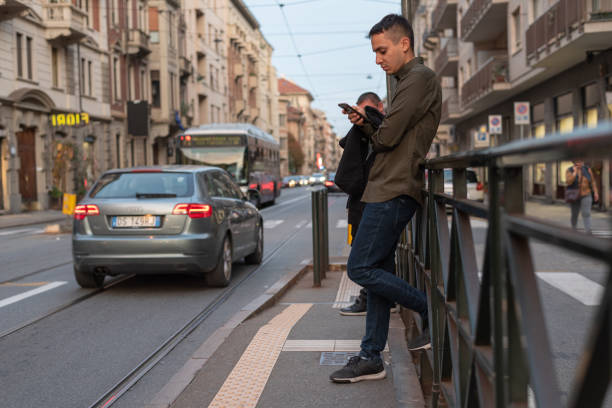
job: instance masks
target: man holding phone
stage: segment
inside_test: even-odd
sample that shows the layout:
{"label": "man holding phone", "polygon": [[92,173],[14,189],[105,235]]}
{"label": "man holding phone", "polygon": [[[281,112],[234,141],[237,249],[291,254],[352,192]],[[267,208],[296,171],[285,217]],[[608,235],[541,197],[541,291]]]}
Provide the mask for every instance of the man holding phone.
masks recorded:
{"label": "man holding phone", "polygon": [[[414,56],[414,34],[410,23],[400,15],[390,14],[373,26],[369,33],[372,49],[376,55],[376,62],[389,75],[394,75],[398,81],[395,94],[390,97],[391,102],[390,109],[377,130],[354,112],[348,115],[352,123],[362,127],[362,131],[370,138],[376,157],[370,170],[362,201],[366,203],[358,231],[355,237],[347,264],[348,277],[367,289],[367,310],[365,335],[362,340],[360,354],[350,359],[346,366],[330,375],[333,382],[346,383],[386,378],[381,356],[387,340],[391,305],[395,302],[420,314],[425,328],[428,320],[427,300],[424,293],[387,270],[384,266],[393,263],[397,243],[402,232],[418,208],[422,205],[423,171],[421,166],[435,136],[440,119],[442,94],[440,85],[435,73],[423,65],[422,59]],[[427,329],[424,335],[408,347],[412,350],[431,348]],[[353,108],[364,115],[364,111],[357,106]]]}

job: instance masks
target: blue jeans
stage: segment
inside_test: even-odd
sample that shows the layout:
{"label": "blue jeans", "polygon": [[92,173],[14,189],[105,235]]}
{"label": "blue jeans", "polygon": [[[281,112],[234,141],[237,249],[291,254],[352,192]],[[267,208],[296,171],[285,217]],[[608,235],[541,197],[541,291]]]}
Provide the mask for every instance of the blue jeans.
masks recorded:
{"label": "blue jeans", "polygon": [[367,304],[366,331],[361,344],[361,356],[365,358],[380,358],[380,354],[386,345],[389,326],[390,308],[396,303],[420,313],[423,318],[427,319],[427,300],[425,294],[394,274],[395,264],[395,251],[400,235],[420,205],[409,196],[400,196],[385,202],[366,204],[356,237],[353,242],[351,251],[347,264],[347,271],[350,279],[367,289]]}

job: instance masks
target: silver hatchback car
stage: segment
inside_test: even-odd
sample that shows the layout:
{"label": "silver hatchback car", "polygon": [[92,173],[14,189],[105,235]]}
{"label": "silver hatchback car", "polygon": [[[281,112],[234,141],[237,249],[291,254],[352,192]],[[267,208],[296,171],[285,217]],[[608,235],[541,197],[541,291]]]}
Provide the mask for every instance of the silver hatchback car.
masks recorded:
{"label": "silver hatchback car", "polygon": [[225,170],[213,167],[191,166],[159,166],[112,170],[103,174],[75,209],[73,226],[72,245],[75,278],[81,287],[102,287],[106,275],[122,274],[183,273],[203,276],[208,284],[214,286],[227,286],[231,280],[232,262],[244,258],[247,263],[256,264],[261,263],[263,252],[263,220],[255,206],[248,202],[240,189]]}

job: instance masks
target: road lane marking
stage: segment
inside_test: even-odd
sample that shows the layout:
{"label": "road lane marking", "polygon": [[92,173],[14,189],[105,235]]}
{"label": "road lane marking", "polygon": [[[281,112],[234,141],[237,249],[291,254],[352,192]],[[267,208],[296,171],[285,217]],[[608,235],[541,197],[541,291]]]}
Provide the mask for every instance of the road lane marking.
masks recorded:
{"label": "road lane marking", "polygon": [[312,222],[309,222],[306,226],[306,228],[312,228]]}
{"label": "road lane marking", "polygon": [[312,304],[295,304],[288,307],[262,327],[258,331],[241,357],[210,404],[208,408],[231,408],[236,407],[247,408],[256,406],[286,340],[292,328],[311,308]]}
{"label": "road lane marking", "polygon": [[0,284],[0,287],[29,287],[40,286],[50,283],[48,282],[29,282],[23,283],[11,282],[8,282]]}
{"label": "road lane marking", "polygon": [[336,224],[336,228],[348,228],[348,221],[345,219],[339,219]]}
{"label": "road lane marking", "polygon": [[65,281],[55,281],[57,282],[52,282],[40,287],[5,299],[0,301],[0,308],[4,307],[22,300],[50,290],[68,283]]}
{"label": "road lane marking", "polygon": [[307,223],[309,221],[305,220],[300,221],[298,224],[296,224],[295,228],[299,229],[300,228],[304,227]]}
{"label": "road lane marking", "polygon": [[340,284],[338,290],[336,298],[332,308],[341,308],[345,306],[347,302],[350,302],[352,296],[358,296],[361,289],[361,287],[349,279],[347,273],[343,272]]}
{"label": "road lane marking", "polygon": [[311,259],[305,259],[301,261],[300,264],[301,265],[307,265],[311,263]]}
{"label": "road lane marking", "polygon": [[284,220],[265,220],[264,223],[264,228],[268,229],[272,229],[276,227],[284,222]]}
{"label": "road lane marking", "polygon": [[15,235],[15,234],[24,233],[43,233],[45,229],[34,229],[31,228],[27,229],[21,229],[9,231],[4,231],[0,232],[0,236]]}
{"label": "road lane marking", "polygon": [[278,203],[269,207],[260,210],[260,212],[267,212],[267,210],[276,209],[283,206],[291,204],[298,201],[302,201],[310,197],[308,196],[310,195],[306,195],[302,196]]}
{"label": "road lane marking", "polygon": [[603,286],[585,277],[578,273],[570,272],[538,272],[537,276],[550,285],[582,303],[587,306],[596,306],[600,304],[604,290]]}

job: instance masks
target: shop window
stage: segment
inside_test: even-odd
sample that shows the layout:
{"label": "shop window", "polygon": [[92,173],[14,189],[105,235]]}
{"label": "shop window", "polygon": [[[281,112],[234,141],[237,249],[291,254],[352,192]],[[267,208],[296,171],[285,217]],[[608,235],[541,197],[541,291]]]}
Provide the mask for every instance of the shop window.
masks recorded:
{"label": "shop window", "polygon": [[[574,120],[573,116],[566,116],[558,119],[557,126],[559,133],[564,134],[571,133],[574,129]],[[560,185],[566,185],[566,170],[574,164],[570,161],[564,161],[558,163],[558,179]]]}
{"label": "shop window", "polygon": [[[534,168],[534,184],[546,184],[546,163],[537,163]],[[544,122],[534,126],[532,130],[534,138],[539,139],[545,137],[546,130]]]}

